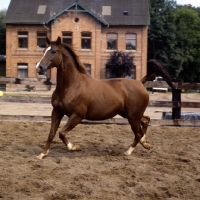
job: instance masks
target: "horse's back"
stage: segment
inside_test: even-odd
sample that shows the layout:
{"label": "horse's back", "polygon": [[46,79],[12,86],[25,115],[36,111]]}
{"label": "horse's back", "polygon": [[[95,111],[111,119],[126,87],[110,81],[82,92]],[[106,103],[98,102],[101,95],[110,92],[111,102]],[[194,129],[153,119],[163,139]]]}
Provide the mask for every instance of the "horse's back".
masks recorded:
{"label": "horse's back", "polygon": [[105,93],[106,91],[109,95],[115,93],[118,98],[123,98],[124,103],[132,102],[132,104],[137,104],[142,106],[143,107],[147,106],[149,99],[149,95],[146,89],[142,83],[141,81],[133,80],[134,79],[121,78],[118,78],[114,79],[108,79],[102,80],[103,84],[102,83]]}
{"label": "horse's back", "polygon": [[121,78],[117,78],[119,79],[110,79],[104,80],[108,82],[108,84],[112,86],[114,90],[119,91],[124,91],[122,92],[126,93],[127,97],[130,98],[133,96],[134,97],[140,97],[147,98],[148,100],[149,95],[146,89],[142,83],[143,82],[131,79]]}
{"label": "horse's back", "polygon": [[113,96],[113,98],[119,98],[117,99],[123,98],[123,100],[130,99],[133,101],[141,101],[141,98],[147,101],[149,100],[149,95],[146,89],[142,83],[141,81],[133,80],[134,79],[120,78],[114,78],[112,79],[104,79],[91,81],[91,83],[89,84],[94,90],[97,95],[106,93],[107,95],[105,96]]}

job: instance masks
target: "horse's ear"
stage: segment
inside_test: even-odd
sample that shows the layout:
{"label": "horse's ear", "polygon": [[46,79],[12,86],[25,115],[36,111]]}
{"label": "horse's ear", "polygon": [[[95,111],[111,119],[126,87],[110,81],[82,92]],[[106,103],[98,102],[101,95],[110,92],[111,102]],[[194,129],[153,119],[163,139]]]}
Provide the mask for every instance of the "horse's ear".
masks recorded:
{"label": "horse's ear", "polygon": [[47,36],[46,38],[46,41],[49,46],[50,44],[50,40]]}
{"label": "horse's ear", "polygon": [[61,37],[59,35],[56,41],[57,46],[58,45],[61,44]]}

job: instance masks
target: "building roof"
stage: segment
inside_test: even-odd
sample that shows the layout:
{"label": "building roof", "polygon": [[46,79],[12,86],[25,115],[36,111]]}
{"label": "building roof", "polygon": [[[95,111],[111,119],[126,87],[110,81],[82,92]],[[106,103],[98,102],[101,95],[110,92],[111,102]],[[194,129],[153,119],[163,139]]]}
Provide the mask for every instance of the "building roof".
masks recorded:
{"label": "building roof", "polygon": [[39,24],[48,23],[53,20],[54,20],[60,15],[65,12],[72,11],[77,12],[87,12],[98,20],[102,23],[108,25],[149,25],[150,21],[148,0],[11,0],[4,22],[8,24]]}

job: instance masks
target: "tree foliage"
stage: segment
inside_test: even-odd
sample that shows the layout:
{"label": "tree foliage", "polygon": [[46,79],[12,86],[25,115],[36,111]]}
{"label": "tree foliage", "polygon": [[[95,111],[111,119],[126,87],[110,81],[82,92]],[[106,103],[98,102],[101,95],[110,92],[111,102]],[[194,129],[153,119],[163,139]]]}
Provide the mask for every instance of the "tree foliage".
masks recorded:
{"label": "tree foliage", "polygon": [[132,71],[131,71],[135,66],[133,62],[134,58],[134,56],[132,56],[130,52],[128,53],[120,51],[115,51],[111,54],[110,58],[106,64],[106,68],[109,69],[110,73],[111,73],[111,77],[115,78],[120,77],[131,76]]}
{"label": "tree foliage", "polygon": [[195,8],[190,5],[178,6],[174,0],[150,0],[150,9],[151,23],[149,28],[148,47],[148,59],[155,58],[163,62],[169,68],[172,75],[175,79],[179,79],[183,81],[200,81],[199,77],[200,69],[200,57],[199,59],[200,52],[199,48],[200,38],[200,19],[199,15],[200,13],[198,8]]}
{"label": "tree foliage", "polygon": [[183,80],[192,82],[195,81],[200,81],[199,77],[200,73],[200,46],[199,48],[200,40],[200,18],[195,10],[185,7],[179,7],[176,11],[176,17],[177,35],[178,39],[177,46],[178,49],[182,50],[182,61],[183,59],[182,69],[179,74],[179,75]]}
{"label": "tree foliage", "polygon": [[6,13],[6,10],[0,10],[0,54],[1,54],[5,55],[6,53],[6,27],[4,22],[3,21],[5,17]]}

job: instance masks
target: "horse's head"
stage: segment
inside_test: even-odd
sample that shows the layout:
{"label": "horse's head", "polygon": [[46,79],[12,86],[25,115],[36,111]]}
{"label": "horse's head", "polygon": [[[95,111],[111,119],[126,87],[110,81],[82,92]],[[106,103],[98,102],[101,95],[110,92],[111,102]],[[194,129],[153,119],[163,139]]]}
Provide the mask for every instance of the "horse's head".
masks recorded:
{"label": "horse's head", "polygon": [[45,74],[46,70],[50,69],[54,67],[57,67],[61,62],[61,54],[59,50],[60,50],[61,44],[61,39],[59,36],[56,41],[57,42],[51,42],[48,37],[46,37],[46,41],[48,45],[48,46],[45,50],[43,56],[40,61],[36,64],[36,68],[37,72],[41,75]]}

